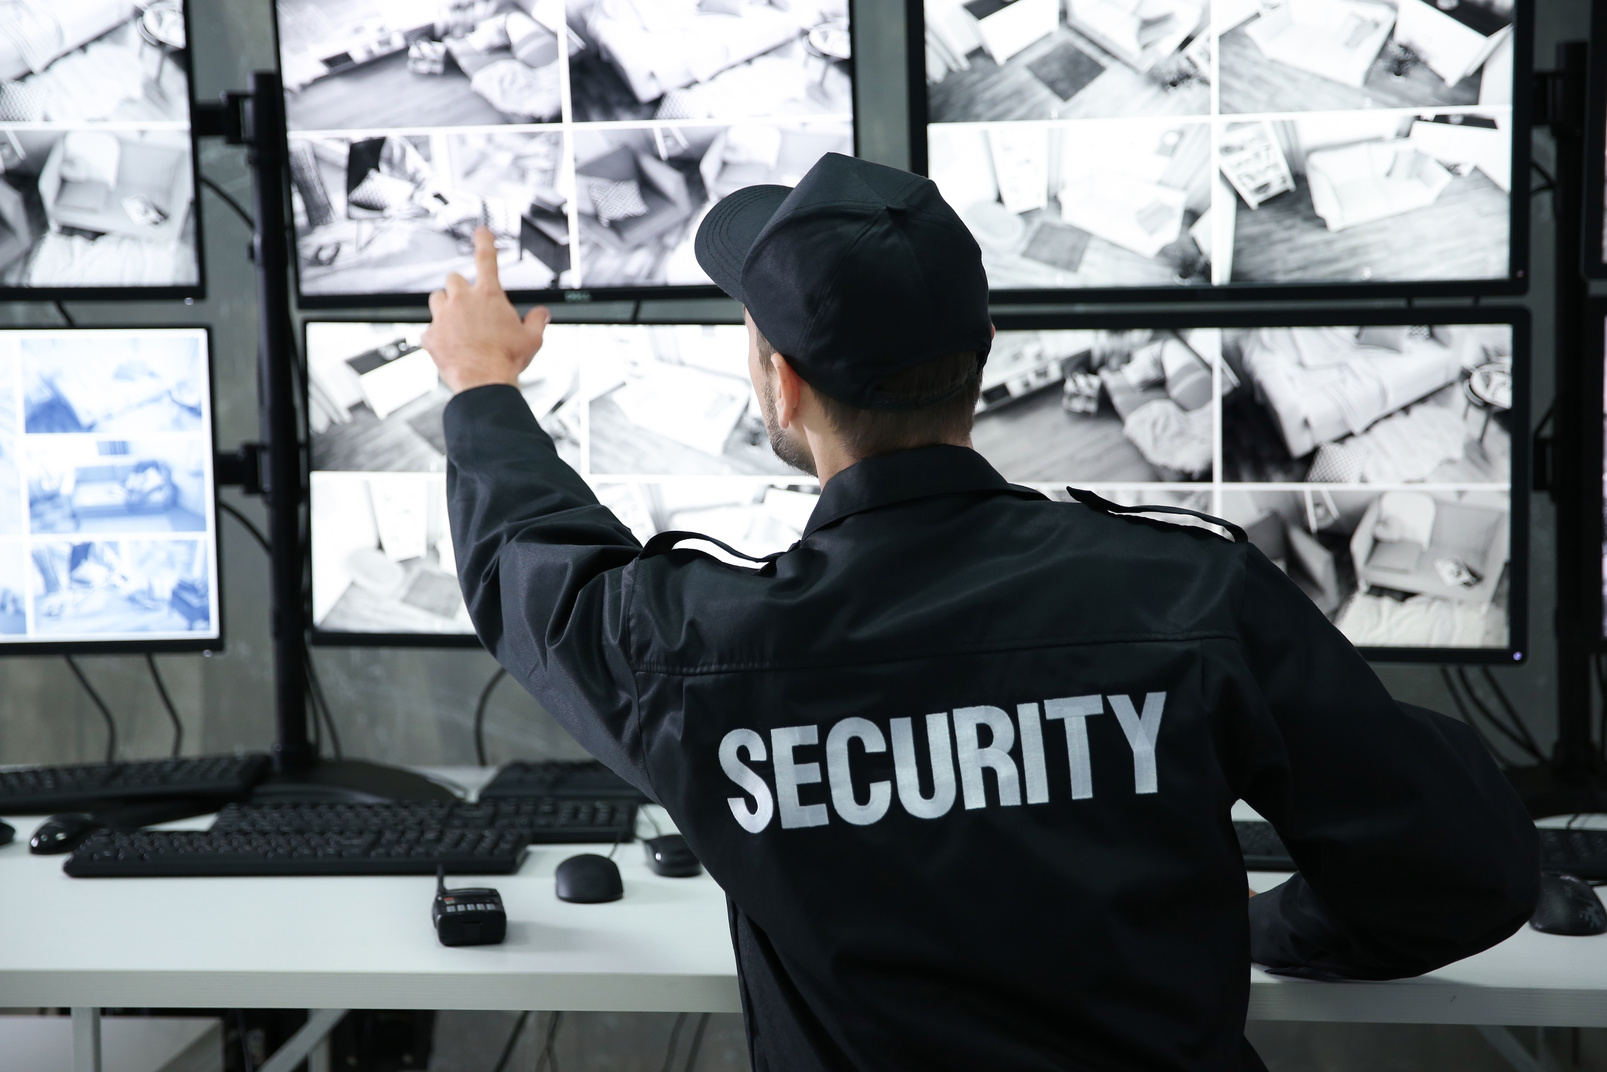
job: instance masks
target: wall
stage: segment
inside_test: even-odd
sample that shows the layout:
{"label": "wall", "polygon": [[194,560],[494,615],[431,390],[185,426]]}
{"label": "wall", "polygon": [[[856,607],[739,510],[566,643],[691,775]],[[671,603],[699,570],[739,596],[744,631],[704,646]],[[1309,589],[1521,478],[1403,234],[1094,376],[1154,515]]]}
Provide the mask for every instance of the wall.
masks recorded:
{"label": "wall", "polygon": [[[474,704],[494,664],[478,651],[323,649],[316,656],[347,754],[398,763],[470,763],[473,758],[471,723]],[[164,656],[159,659],[183,719],[188,751],[264,750],[271,742],[271,684],[265,556],[231,519],[224,519],[222,564],[226,645],[216,656]],[[192,305],[74,304],[70,310],[85,323],[199,323],[213,326],[218,435],[223,445],[256,437],[254,277],[246,253],[248,231],[209,191],[201,191],[210,298]],[[61,762],[97,757],[104,747],[103,726],[59,658],[25,657],[0,661],[0,763]],[[908,157],[902,0],[858,0],[861,155],[902,165]],[[246,85],[248,72],[274,64],[269,0],[192,0],[196,93],[204,100]],[[1532,498],[1530,652],[1524,664],[1495,671],[1537,738],[1549,741],[1554,721],[1554,662],[1548,637],[1554,597],[1553,511],[1543,495]],[[125,756],[153,756],[166,752],[169,729],[140,659],[92,656],[81,662],[113,703]],[[489,708],[488,748],[493,761],[513,756],[580,757],[583,753],[546,713],[515,687],[504,687]],[[1551,398],[1551,224],[1548,200],[1534,198],[1531,307],[1535,312],[1533,407],[1537,416]],[[1538,0],[1536,56],[1547,67],[1559,40],[1586,36],[1590,0]],[[1453,710],[1437,667],[1388,665],[1378,671],[1398,698],[1443,710]],[[250,194],[241,151],[209,140],[202,146],[201,169],[243,202]],[[615,1032],[622,1046],[662,1054],[663,1017]],[[0,325],[59,324],[48,305],[0,305]],[[1288,1042],[1293,1052],[1356,1053],[1320,1032]],[[223,498],[260,519],[258,504],[228,490]],[[698,308],[735,319],[735,307],[722,301]],[[1549,138],[1536,135],[1536,160],[1549,164]],[[585,310],[595,320],[629,311],[597,306]],[[668,310],[648,306],[643,317],[668,317]],[[1310,1067],[1339,1067],[1312,1057]]]}

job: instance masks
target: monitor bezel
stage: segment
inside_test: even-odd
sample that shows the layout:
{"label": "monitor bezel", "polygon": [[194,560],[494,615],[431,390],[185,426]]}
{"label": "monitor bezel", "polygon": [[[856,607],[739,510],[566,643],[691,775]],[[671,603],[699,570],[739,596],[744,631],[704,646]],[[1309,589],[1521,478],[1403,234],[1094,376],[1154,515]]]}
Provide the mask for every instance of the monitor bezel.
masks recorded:
{"label": "monitor bezel", "polygon": [[[990,290],[990,300],[994,305],[1085,303],[1186,303],[1190,302],[1512,296],[1528,293],[1530,276],[1530,191],[1533,61],[1533,2],[1518,0],[1514,12],[1514,55],[1512,121],[1512,170],[1509,222],[1509,275],[1500,279],[1358,282],[1229,283],[1218,285],[1157,287],[1153,286]],[[924,0],[906,0],[906,27],[908,35],[908,99],[911,170],[922,175],[929,173]],[[1220,116],[1167,117],[1212,122]]]}
{"label": "monitor bezel", "polygon": [[1586,239],[1581,270],[1588,279],[1607,279],[1607,135],[1607,6],[1596,2],[1593,7],[1590,36],[1585,123],[1584,230]]}
{"label": "monitor bezel", "polygon": [[107,331],[132,333],[154,331],[200,331],[206,340],[209,429],[212,451],[212,477],[208,491],[213,529],[210,543],[216,577],[217,632],[215,637],[197,639],[129,640],[102,641],[90,640],[17,642],[0,639],[0,656],[76,654],[93,655],[188,653],[222,653],[225,648],[225,572],[222,554],[222,513],[217,506],[219,498],[215,352],[211,325],[160,322],[147,324],[122,323],[67,326],[21,326],[0,328],[0,334],[14,334],[50,332],[75,333]]}
{"label": "monitor bezel", "polygon": [[[182,54],[186,83],[192,190],[191,210],[194,220],[196,283],[192,285],[168,285],[152,287],[125,286],[53,287],[17,287],[0,283],[0,302],[48,302],[85,301],[104,302],[139,300],[158,301],[182,299],[200,300],[206,298],[206,261],[199,137],[196,125],[197,100],[192,56],[195,39],[192,6],[197,0],[186,0],[182,5],[186,38],[191,44]],[[30,129],[50,124],[26,124]]]}
{"label": "monitor bezel", "polygon": [[[578,306],[615,301],[633,301],[723,298],[727,296],[716,284],[698,284],[651,286],[558,288],[508,291],[510,298],[519,303],[552,303]],[[291,246],[291,264],[297,308],[311,312],[337,313],[355,309],[420,309],[428,306],[428,293],[359,293],[310,296],[303,291],[299,257],[296,253],[295,220],[289,219]],[[860,46],[861,21],[858,16],[861,0],[848,0],[852,54],[847,64],[853,113],[850,123],[854,156],[861,153],[860,83],[857,68]],[[274,0],[271,11],[271,24],[275,71],[282,73],[283,60],[280,37],[278,0]],[[289,157],[290,130],[287,116],[282,130],[277,132],[286,161]],[[285,176],[287,206],[289,195],[288,169]],[[430,130],[486,129],[442,127]],[[720,125],[721,120],[709,119],[709,125]],[[556,126],[561,124],[527,124],[531,126]],[[318,319],[344,319],[338,315]]]}
{"label": "monitor bezel", "polygon": [[1583,335],[1585,358],[1580,387],[1591,401],[1589,412],[1596,418],[1582,433],[1581,479],[1591,481],[1590,489],[1557,488],[1557,494],[1582,494],[1583,501],[1591,505],[1584,520],[1586,541],[1583,551],[1592,561],[1582,575],[1597,578],[1595,597],[1587,600],[1587,605],[1596,608],[1593,622],[1583,625],[1584,635],[1591,638],[1590,647],[1597,652],[1607,652],[1607,554],[1603,551],[1607,537],[1607,295],[1588,298],[1583,306],[1587,322]]}
{"label": "monitor bezel", "polygon": [[1511,456],[1508,619],[1508,644],[1502,648],[1451,648],[1357,647],[1368,661],[1400,663],[1513,665],[1528,659],[1529,535],[1529,491],[1531,475],[1528,435],[1529,422],[1530,314],[1523,306],[1473,306],[1412,309],[1393,308],[1275,309],[1256,310],[1218,309],[1183,312],[1018,313],[1007,310],[994,312],[996,330],[1092,329],[1096,330],[1364,326],[1408,326],[1430,324],[1509,324],[1513,331],[1514,396],[1509,418],[1513,430]]}

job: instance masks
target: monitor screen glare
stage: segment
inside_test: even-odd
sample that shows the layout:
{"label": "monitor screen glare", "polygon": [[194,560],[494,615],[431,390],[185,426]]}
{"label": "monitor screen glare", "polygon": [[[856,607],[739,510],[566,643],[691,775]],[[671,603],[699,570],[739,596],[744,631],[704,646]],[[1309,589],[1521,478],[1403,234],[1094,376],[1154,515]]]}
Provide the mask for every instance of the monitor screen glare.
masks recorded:
{"label": "monitor screen glare", "polygon": [[0,330],[0,645],[188,642],[200,646],[220,635],[213,491],[213,441],[207,337],[202,329]]}
{"label": "monitor screen glare", "polygon": [[1066,499],[1066,484],[1090,489],[1115,502],[1183,506],[1237,523],[1357,646],[1367,649],[1508,648],[1511,526],[1513,328],[1504,324],[1109,331],[1000,331],[988,363],[972,442],[1007,478]]}
{"label": "monitor screen glare", "polygon": [[709,286],[692,253],[692,236],[710,203],[747,184],[796,182],[822,154],[854,152],[848,0],[359,0],[277,0],[301,293],[310,300],[427,294],[450,270],[469,271],[474,228],[485,225],[496,235],[503,283],[512,292]]}
{"label": "monitor screen glare", "polygon": [[[545,346],[520,383],[523,396],[566,460],[643,543],[660,530],[703,532],[753,556],[783,550],[801,536],[817,494],[813,479],[788,468],[773,456],[747,373],[747,330],[737,325],[557,325],[549,329]],[[442,413],[450,396],[419,344],[424,325],[316,322],[307,325],[312,417],[311,538],[314,628],[326,639],[341,636],[470,636],[473,632],[460,594],[446,509],[445,452]]]}
{"label": "monitor screen glare", "polygon": [[1232,284],[1393,283],[1508,279],[1514,64],[1514,0],[1284,0],[1155,0],[1139,5],[1102,0],[924,0],[928,171],[977,237],[995,291],[1202,287]]}
{"label": "monitor screen glare", "polygon": [[186,19],[183,0],[62,0],[27,2],[0,7],[0,297],[27,298],[29,292],[136,290],[197,294],[200,284],[196,237]]}

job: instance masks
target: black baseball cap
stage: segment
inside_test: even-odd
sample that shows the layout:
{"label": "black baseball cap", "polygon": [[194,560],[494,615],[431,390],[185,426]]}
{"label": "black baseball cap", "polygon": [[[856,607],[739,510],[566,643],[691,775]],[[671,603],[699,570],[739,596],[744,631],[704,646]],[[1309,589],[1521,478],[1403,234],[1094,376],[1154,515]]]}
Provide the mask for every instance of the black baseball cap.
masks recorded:
{"label": "black baseball cap", "polygon": [[932,181],[888,166],[828,153],[792,188],[772,184],[746,187],[721,200],[707,213],[694,241],[698,262],[718,286],[746,307],[759,330],[813,388],[837,400],[868,409],[910,408],[940,402],[941,396],[898,404],[876,391],[882,380],[918,364],[956,352],[975,352],[982,364],[991,346],[987,280],[976,241]]}

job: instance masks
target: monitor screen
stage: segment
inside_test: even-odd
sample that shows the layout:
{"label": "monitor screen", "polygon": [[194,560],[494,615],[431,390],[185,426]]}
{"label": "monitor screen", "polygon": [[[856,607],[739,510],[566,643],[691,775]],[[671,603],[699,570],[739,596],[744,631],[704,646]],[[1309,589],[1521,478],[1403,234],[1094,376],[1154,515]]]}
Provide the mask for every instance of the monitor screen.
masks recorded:
{"label": "monitor screen", "polygon": [[924,167],[976,236],[997,298],[1104,292],[1114,296],[1340,284],[1371,289],[1514,291],[1524,286],[1528,120],[1513,100],[1525,101],[1528,11],[1509,0],[1282,0],[1156,0],[1143,4],[1085,0],[911,0],[910,18],[923,29],[925,87],[913,87],[916,138],[925,131]]}
{"label": "monitor screen", "polygon": [[1592,28],[1588,51],[1589,66],[1586,126],[1586,162],[1584,200],[1584,271],[1589,278],[1607,278],[1607,5],[1593,4]]}
{"label": "monitor screen", "polygon": [[[746,554],[760,556],[784,549],[801,536],[817,494],[813,479],[788,468],[772,454],[747,374],[747,330],[739,325],[557,325],[520,384],[523,396],[564,457],[643,542],[659,531],[686,530],[707,534]],[[477,643],[460,594],[446,509],[445,450],[442,413],[450,396],[420,344],[425,324],[323,321],[306,325],[312,429],[311,519],[312,619],[320,643]]]}
{"label": "monitor screen", "polygon": [[855,149],[848,0],[275,0],[285,90],[299,285],[305,305],[420,301],[451,272],[471,270],[473,230],[484,224],[496,235],[503,285],[522,296],[568,291],[628,293],[712,287],[693,256],[692,238],[709,205],[740,187],[762,183],[793,184],[827,151],[851,155]]}
{"label": "monitor screen", "polygon": [[213,476],[214,448],[207,332],[202,328],[0,330],[0,648],[203,649],[216,647],[221,634]]}
{"label": "monitor screen", "polygon": [[203,292],[198,249],[186,7],[183,0],[58,0],[7,6],[0,14],[0,300],[128,296],[197,297]]}
{"label": "monitor screen", "polygon": [[1379,658],[1509,658],[1523,649],[1524,416],[1520,391],[1528,337],[1521,321],[1421,325],[1372,323],[1334,326],[1262,313],[1259,320],[1218,315],[1119,321],[1076,320],[1080,328],[1067,331],[1048,319],[1002,318],[986,371],[972,442],[1006,478],[1067,499],[1066,485],[1087,488],[1117,503],[1183,506],[1234,522],[1360,649]]}

